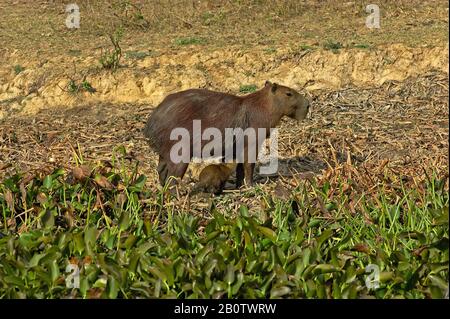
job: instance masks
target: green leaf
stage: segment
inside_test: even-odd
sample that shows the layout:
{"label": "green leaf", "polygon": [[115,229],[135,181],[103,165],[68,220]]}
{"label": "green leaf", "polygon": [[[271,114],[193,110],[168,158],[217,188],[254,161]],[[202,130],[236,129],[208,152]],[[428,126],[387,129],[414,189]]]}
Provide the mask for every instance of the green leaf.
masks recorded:
{"label": "green leaf", "polygon": [[83,298],[86,298],[86,295],[89,288],[89,284],[88,279],[87,277],[81,277],[80,282],[80,292]]}
{"label": "green leaf", "polygon": [[43,187],[45,187],[47,189],[51,189],[52,187],[52,185],[53,179],[51,175],[48,175],[44,178],[43,183]]}
{"label": "green leaf", "polygon": [[211,246],[205,246],[200,250],[196,256],[196,263],[201,264],[199,265],[203,264],[204,258],[210,253],[212,249]]}
{"label": "green leaf", "polygon": [[227,284],[230,285],[234,282],[235,278],[235,270],[233,265],[232,264],[228,264],[227,267],[225,277],[224,279]]}
{"label": "green leaf", "polygon": [[22,280],[18,277],[13,275],[9,275],[4,277],[4,281],[8,284],[12,284],[19,287],[24,287],[24,284]]}
{"label": "green leaf", "polygon": [[107,279],[103,277],[102,278],[98,278],[92,286],[94,288],[106,288],[107,284]]}
{"label": "green leaf", "polygon": [[116,299],[118,295],[119,287],[119,285],[117,281],[113,276],[109,276],[108,281],[108,298],[111,299]]}
{"label": "green leaf", "polygon": [[443,207],[443,211],[441,215],[442,216],[440,216],[434,220],[433,225],[435,226],[444,225],[448,225],[449,223],[449,210],[448,206],[444,208]]}
{"label": "green leaf", "polygon": [[132,191],[137,192],[141,192],[145,184],[147,177],[144,175],[140,175],[139,177],[134,184],[129,188],[131,192]]}
{"label": "green leaf", "polygon": [[113,248],[115,244],[116,239],[116,235],[114,235],[110,234],[105,244],[105,246],[109,249],[113,249]]}
{"label": "green leaf", "polygon": [[277,298],[284,296],[290,293],[292,289],[286,286],[282,286],[282,287],[273,288],[270,293],[270,298],[274,299]]}
{"label": "green leaf", "polygon": [[443,290],[447,290],[449,288],[448,281],[443,280],[440,276],[433,274],[429,274],[428,277],[434,285],[438,287]]}
{"label": "green leaf", "polygon": [[311,252],[310,248],[306,248],[305,250],[304,248],[302,262],[304,267],[308,266],[310,264],[310,260]]}
{"label": "green leaf", "polygon": [[150,249],[156,247],[157,245],[153,242],[147,241],[149,242],[145,242],[138,246],[136,250],[139,255],[143,255],[145,253]]}
{"label": "green leaf", "polygon": [[218,261],[216,258],[210,258],[206,264],[203,270],[206,275],[206,276],[210,276],[212,272],[217,265]]}
{"label": "green leaf", "polygon": [[86,229],[84,233],[84,237],[85,245],[88,247],[92,247],[95,245],[97,236],[97,230],[95,226],[91,226]]}
{"label": "green leaf", "polygon": [[130,257],[130,261],[128,266],[128,270],[131,274],[135,274],[137,269],[138,263],[141,256],[138,253],[134,252],[133,252]]}
{"label": "green leaf", "polygon": [[334,272],[338,272],[341,270],[330,264],[319,264],[314,267],[313,274],[317,275],[320,274],[330,273]]}
{"label": "green leaf", "polygon": [[244,217],[248,217],[249,216],[248,211],[248,207],[245,205],[241,205],[239,209],[240,209],[240,215]]}
{"label": "green leaf", "polygon": [[380,278],[380,282],[386,282],[392,280],[395,276],[396,275],[392,272],[381,272],[380,275],[379,280]]}
{"label": "green leaf", "polygon": [[235,283],[234,284],[232,288],[232,295],[234,295],[238,294],[239,290],[242,285],[244,281],[244,275],[242,271],[239,271],[237,274]]}
{"label": "green leaf", "polygon": [[251,240],[251,238],[248,232],[244,230],[242,233],[242,235],[244,239],[244,243],[246,251],[250,254],[253,254],[254,248],[254,246]]}
{"label": "green leaf", "polygon": [[280,263],[284,264],[286,261],[286,257],[283,251],[280,247],[277,246],[276,249],[276,254]]}
{"label": "green leaf", "polygon": [[51,175],[53,179],[55,179],[60,176],[63,176],[65,174],[65,170],[62,168],[59,168],[55,169],[52,173],[52,175]]}
{"label": "green leaf", "polygon": [[216,231],[214,231],[208,234],[206,238],[201,242],[206,243],[207,243],[213,240],[223,232],[219,230]]}
{"label": "green leaf", "polygon": [[41,219],[43,224],[45,228],[52,228],[55,224],[55,217],[53,213],[53,210],[46,209],[42,215]]}
{"label": "green leaf", "polygon": [[28,267],[31,268],[37,266],[39,262],[46,254],[47,253],[43,253],[41,254],[37,254],[33,255],[33,256],[30,261],[29,260]]}
{"label": "green leaf", "polygon": [[320,224],[323,221],[320,219],[311,219],[309,223],[308,222],[308,227],[311,228],[313,228]]}
{"label": "green leaf", "polygon": [[57,280],[60,274],[59,267],[57,263],[57,260],[52,260],[49,264],[50,269],[51,279],[53,283]]}
{"label": "green leaf", "polygon": [[124,244],[125,248],[128,250],[129,250],[133,247],[137,240],[138,239],[136,235],[130,234],[126,240]]}
{"label": "green leaf", "polygon": [[323,231],[319,238],[317,239],[318,247],[320,248],[323,243],[333,235],[333,230],[329,229],[324,231]]}
{"label": "green leaf", "polygon": [[275,242],[277,238],[276,232],[271,229],[266,227],[260,226],[256,226],[257,230],[263,235],[269,239],[273,242]]}
{"label": "green leaf", "polygon": [[130,216],[128,212],[127,211],[123,211],[119,220],[119,227],[120,231],[125,231],[130,225]]}
{"label": "green leaf", "polygon": [[74,235],[74,245],[75,251],[76,251],[80,254],[82,254],[85,248],[85,246],[83,238],[83,234],[82,233],[78,233]]}
{"label": "green leaf", "polygon": [[157,267],[149,267],[148,270],[151,274],[153,274],[155,278],[160,279],[166,281],[167,279],[167,278],[166,274]]}

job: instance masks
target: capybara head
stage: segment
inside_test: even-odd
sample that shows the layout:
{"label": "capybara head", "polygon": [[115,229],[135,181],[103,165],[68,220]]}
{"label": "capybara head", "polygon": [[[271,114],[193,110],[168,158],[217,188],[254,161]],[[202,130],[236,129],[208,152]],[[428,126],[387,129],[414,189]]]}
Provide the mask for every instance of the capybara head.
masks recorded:
{"label": "capybara head", "polygon": [[194,194],[200,191],[211,193],[219,194],[222,192],[226,182],[230,176],[236,168],[236,163],[221,163],[219,164],[211,164],[205,167],[201,172],[198,178],[198,182],[193,189],[192,194]]}
{"label": "capybara head", "polygon": [[278,109],[274,110],[281,113],[280,114],[288,116],[299,121],[305,119],[309,111],[310,103],[308,99],[304,96],[293,89],[288,87],[266,81],[265,86],[271,90],[269,94],[273,94],[273,105]]}

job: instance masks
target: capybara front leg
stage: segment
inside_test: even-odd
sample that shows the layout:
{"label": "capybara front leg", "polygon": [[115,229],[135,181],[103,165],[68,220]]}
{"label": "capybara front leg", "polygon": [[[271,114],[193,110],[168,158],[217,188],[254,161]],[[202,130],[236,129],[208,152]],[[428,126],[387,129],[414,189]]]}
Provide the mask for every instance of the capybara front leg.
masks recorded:
{"label": "capybara front leg", "polygon": [[250,187],[253,186],[253,177],[255,165],[255,163],[244,163],[245,180],[246,186]]}
{"label": "capybara front leg", "polygon": [[189,164],[187,163],[179,163],[175,164],[170,161],[167,161],[160,157],[157,169],[159,176],[160,185],[165,186],[170,176],[172,176],[176,178],[182,178],[184,175],[187,169]]}
{"label": "capybara front leg", "polygon": [[[175,178],[179,178],[182,179],[187,169],[189,164],[187,163],[179,163],[175,164],[171,162],[168,162],[167,165],[167,177],[165,183],[167,183],[167,178],[168,180],[171,176]],[[172,180],[171,183],[171,185],[176,181]]]}
{"label": "capybara front leg", "polygon": [[159,177],[160,184],[163,186],[164,186],[168,176],[168,172],[167,163],[161,158],[160,157],[157,169]]}
{"label": "capybara front leg", "polygon": [[238,163],[236,167],[236,187],[239,188],[243,185],[245,173],[244,175],[244,164],[242,163]]}

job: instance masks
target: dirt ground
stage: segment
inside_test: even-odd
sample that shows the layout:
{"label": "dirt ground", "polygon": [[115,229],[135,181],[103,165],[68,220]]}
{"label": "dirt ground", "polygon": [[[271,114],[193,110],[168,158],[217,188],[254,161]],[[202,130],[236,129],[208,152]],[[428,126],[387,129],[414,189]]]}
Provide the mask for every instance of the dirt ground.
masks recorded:
{"label": "dirt ground", "polygon": [[[76,154],[91,162],[110,161],[115,148],[124,145],[128,158],[140,161],[140,171],[149,176],[148,184],[157,184],[156,159],[143,138],[142,128],[150,112],[164,96],[172,92],[192,87],[202,87],[239,94],[243,85],[261,86],[267,78],[304,91],[313,101],[312,118],[300,123],[284,119],[280,128],[280,174],[276,180],[256,179],[270,189],[277,180],[291,186],[294,177],[306,172],[321,175],[324,169],[349,161],[354,165],[367,164],[378,165],[386,161],[401,174],[412,176],[423,174],[423,169],[433,169],[444,175],[448,170],[448,3],[444,1],[379,1],[382,28],[375,30],[365,27],[365,1],[155,1],[140,8],[141,1],[130,1],[136,6],[120,7],[125,1],[78,1],[82,15],[80,30],[68,30],[65,26],[64,1],[1,1],[0,13],[0,179],[17,171],[45,171],[57,166],[74,167]],[[110,46],[106,35],[120,24],[124,25],[124,37],[121,44],[124,55],[119,69],[115,71],[100,69],[98,61],[101,52]],[[69,93],[66,88],[69,80],[89,82],[96,92]]]}

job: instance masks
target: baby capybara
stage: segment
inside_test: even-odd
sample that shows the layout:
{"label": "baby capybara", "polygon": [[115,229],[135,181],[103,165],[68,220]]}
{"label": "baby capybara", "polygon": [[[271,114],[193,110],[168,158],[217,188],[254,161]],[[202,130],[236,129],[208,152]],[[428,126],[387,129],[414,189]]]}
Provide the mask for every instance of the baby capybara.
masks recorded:
{"label": "baby capybara", "polygon": [[222,193],[225,184],[230,176],[236,168],[236,163],[220,163],[218,164],[211,164],[207,166],[200,172],[198,180],[196,184],[193,189],[192,194],[199,192],[206,192],[211,193],[218,194]]}
{"label": "baby capybara", "polygon": [[[159,155],[158,171],[160,183],[164,185],[169,177],[182,178],[194,154],[193,149],[202,149],[210,141],[193,137],[193,126],[194,120],[201,120],[201,135],[208,128],[215,128],[220,132],[222,137],[226,135],[225,128],[239,128],[243,130],[249,128],[266,130],[266,138],[270,136],[270,129],[276,127],[283,116],[288,116],[297,120],[303,120],[307,115],[309,108],[309,101],[302,95],[291,88],[266,81],[265,86],[258,91],[244,96],[240,96],[203,89],[191,89],[168,95],[150,115],[144,130],[144,134],[148,139],[151,146]],[[245,180],[248,186],[253,185],[253,174],[255,163],[248,156],[249,152],[259,153],[260,143],[248,143],[249,139],[245,136],[243,161],[239,162],[236,167],[236,183],[239,188]],[[180,128],[189,132],[189,140],[181,143],[190,151],[186,159],[181,162],[172,162],[171,157],[171,152],[174,145],[180,146],[180,140],[171,139],[171,133]],[[226,139],[221,141],[225,149],[231,147],[225,143]],[[233,150],[235,150],[236,140],[233,141]],[[210,154],[216,156],[223,156],[223,154]],[[234,154],[233,160],[238,155]]]}

